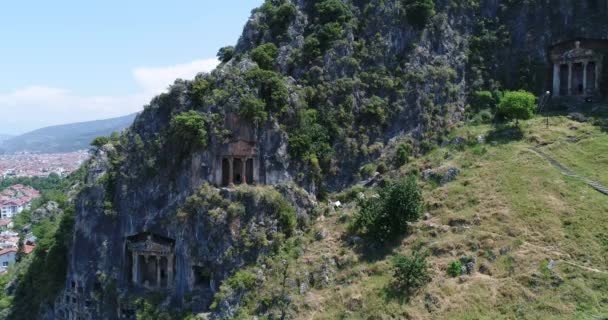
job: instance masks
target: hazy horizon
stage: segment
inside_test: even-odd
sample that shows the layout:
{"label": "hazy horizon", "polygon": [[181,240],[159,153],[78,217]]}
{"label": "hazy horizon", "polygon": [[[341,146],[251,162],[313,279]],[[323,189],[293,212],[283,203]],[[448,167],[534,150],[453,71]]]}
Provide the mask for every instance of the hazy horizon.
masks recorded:
{"label": "hazy horizon", "polygon": [[221,47],[235,44],[253,8],[257,7],[263,1],[230,0],[223,6],[192,0],[181,0],[176,3],[151,3],[142,1],[108,3],[83,3],[75,1],[65,1],[42,3],[34,7],[25,3],[7,3],[0,15],[0,36],[3,40],[0,85],[0,134],[13,136],[50,126],[120,117],[139,111],[151,98],[165,90],[176,78],[191,79],[199,72],[209,72],[217,65],[216,52]]}

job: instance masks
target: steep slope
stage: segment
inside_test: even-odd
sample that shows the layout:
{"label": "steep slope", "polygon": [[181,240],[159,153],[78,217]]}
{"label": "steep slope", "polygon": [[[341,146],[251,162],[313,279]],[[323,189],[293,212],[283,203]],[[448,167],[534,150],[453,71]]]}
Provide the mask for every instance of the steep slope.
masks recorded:
{"label": "steep slope", "polygon": [[[608,23],[596,18],[608,12],[608,6],[597,1],[563,1],[551,8],[546,1],[467,1],[387,0],[365,1],[313,0],[268,1],[253,13],[236,47],[220,50],[221,65],[210,74],[201,74],[192,81],[177,80],[167,93],[154,98],[126,132],[98,150],[88,167],[87,185],[76,202],[75,231],[64,290],[56,297],[49,297],[41,314],[50,319],[74,316],[99,319],[181,317],[184,313],[206,311],[211,318],[235,318],[259,315],[274,318],[296,317],[303,301],[292,290],[305,293],[309,286],[349,285],[348,280],[331,282],[333,264],[345,266],[345,273],[362,271],[386,282],[387,260],[369,270],[340,261],[321,253],[333,244],[303,256],[315,262],[314,271],[290,274],[291,263],[306,251],[307,239],[302,237],[325,208],[315,198],[326,201],[329,193],[352,186],[357,181],[371,186],[380,181],[378,177],[364,182],[376,171],[390,172],[397,145],[408,145],[413,155],[419,156],[450,140],[448,134],[459,127],[466,112],[467,92],[475,89],[518,88],[520,78],[545,89],[549,84],[538,77],[552,69],[547,56],[549,46],[574,38],[605,38]],[[474,212],[464,195],[452,200],[428,184],[431,199],[444,199],[433,208],[467,208],[466,215]],[[310,298],[310,306],[328,307],[336,300],[326,291]],[[514,67],[510,59],[539,59],[538,68]],[[496,149],[495,166],[511,152],[521,153],[521,146],[511,149]],[[490,193],[490,180],[491,171],[477,185]],[[546,16],[542,26],[535,19],[517,20],[516,16]],[[501,207],[521,204],[515,196],[500,202]],[[342,233],[340,227],[326,238],[335,244]],[[468,220],[455,220],[452,224],[467,231]],[[487,218],[489,230],[506,227]],[[517,162],[504,163],[507,172],[517,170]],[[512,208],[516,217],[527,208],[527,204]],[[463,237],[453,239],[465,251]],[[433,267],[440,269],[444,261],[437,258]],[[433,215],[450,219],[449,215],[433,211]],[[594,21],[592,29],[580,14]],[[35,317],[40,310],[33,309],[26,316]],[[465,167],[467,154],[462,155],[460,166]],[[550,165],[533,174],[542,176]],[[500,186],[513,187],[511,179]],[[454,291],[446,290],[446,295],[459,296]],[[345,315],[341,309],[330,315]],[[505,258],[507,271],[511,260]],[[397,309],[403,305],[386,304]],[[516,218],[507,221],[520,224]]]}
{"label": "steep slope", "polygon": [[107,136],[114,132],[120,132],[131,125],[137,114],[131,114],[126,116],[116,118],[86,122],[61,125],[43,128],[17,136],[8,138],[0,143],[0,152],[9,153],[23,152],[46,153],[51,153],[70,152],[89,148],[92,140],[99,136]]}
{"label": "steep slope", "polygon": [[[327,207],[308,233],[301,238],[301,253],[286,259],[286,272],[266,271],[264,285],[248,292],[240,306],[243,314],[269,315],[275,318],[284,311],[289,319],[366,319],[373,315],[394,319],[602,319],[608,316],[608,242],[606,236],[608,232],[608,197],[577,179],[564,175],[561,170],[531,149],[537,147],[580,174],[601,181],[606,179],[603,168],[608,164],[608,158],[595,156],[608,151],[608,135],[596,126],[571,120],[563,116],[550,117],[550,128],[545,128],[545,118],[536,118],[523,125],[524,139],[509,139],[508,130],[500,132],[503,139],[496,140],[495,128],[486,125],[462,127],[451,134],[454,142],[439,148],[394,172],[384,174],[382,178],[388,180],[410,172],[455,167],[462,173],[453,181],[442,185],[432,181],[421,181],[427,208],[424,220],[413,225],[411,234],[388,246],[369,246],[349,235],[347,228],[359,209],[354,194],[361,192],[372,197],[378,190],[357,188],[334,196],[344,204],[339,208]],[[429,255],[431,281],[409,298],[393,288],[392,258],[397,254],[408,254],[415,250],[422,250]],[[449,265],[463,257],[474,261],[470,274],[454,277],[447,274]],[[280,303],[266,309],[260,307],[260,301],[267,301],[271,297],[283,297],[290,305],[282,310]],[[262,266],[256,265],[250,271],[264,270]],[[479,136],[485,137],[487,142],[477,142]]]}

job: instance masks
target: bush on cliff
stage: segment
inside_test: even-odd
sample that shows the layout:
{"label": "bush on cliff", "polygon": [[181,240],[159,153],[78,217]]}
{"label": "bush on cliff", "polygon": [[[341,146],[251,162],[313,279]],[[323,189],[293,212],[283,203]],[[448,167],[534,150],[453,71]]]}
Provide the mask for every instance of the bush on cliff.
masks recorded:
{"label": "bush on cliff", "polygon": [[424,27],[432,16],[435,15],[435,5],[434,0],[404,0],[403,3],[406,12],[406,16],[408,23],[420,29],[424,28]]}
{"label": "bush on cliff", "polygon": [[253,95],[247,95],[241,98],[239,113],[242,118],[250,121],[257,126],[264,122],[268,115],[266,111],[266,107],[264,102]]}
{"label": "bush on cliff", "polygon": [[190,147],[189,150],[206,147],[208,137],[206,127],[206,118],[201,114],[193,110],[178,114],[171,119],[170,126],[170,131],[175,142],[180,142],[177,144],[187,148]]}
{"label": "bush on cliff", "polygon": [[253,61],[257,63],[260,68],[267,70],[272,70],[274,67],[275,61],[277,57],[278,53],[278,48],[272,43],[267,43],[262,45],[261,45],[251,51],[251,56]]}
{"label": "bush on cliff", "polygon": [[472,93],[470,99],[470,103],[473,111],[477,112],[483,110],[493,110],[496,108],[497,102],[495,98],[492,93],[493,92],[487,91],[476,91]]}
{"label": "bush on cliff", "polygon": [[235,50],[234,46],[227,46],[219,49],[217,56],[220,62],[225,63],[229,61],[233,58],[235,51]]}

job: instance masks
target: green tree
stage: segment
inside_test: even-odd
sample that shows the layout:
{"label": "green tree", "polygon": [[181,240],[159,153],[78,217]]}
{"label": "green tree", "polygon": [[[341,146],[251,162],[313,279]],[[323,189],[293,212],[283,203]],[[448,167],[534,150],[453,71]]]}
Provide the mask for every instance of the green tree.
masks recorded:
{"label": "green tree", "polygon": [[398,255],[394,257],[392,262],[394,286],[401,290],[404,290],[408,294],[412,293],[415,290],[424,286],[430,279],[428,271],[429,266],[426,260],[426,255],[415,250],[410,256]]}
{"label": "green tree", "polygon": [[194,101],[194,102],[200,105],[202,105],[204,101],[205,96],[209,93],[210,87],[210,86],[209,82],[205,79],[198,77],[192,82],[192,85],[191,94]]}
{"label": "green tree", "polygon": [[471,105],[474,111],[478,111],[487,109],[494,110],[496,107],[497,102],[493,95],[491,91],[476,91],[471,94],[470,101]]}
{"label": "green tree", "polygon": [[253,95],[249,94],[241,98],[240,105],[239,113],[241,117],[250,121],[257,125],[258,125],[265,121],[268,115],[266,111],[266,105],[264,102]]}
{"label": "green tree", "polygon": [[316,4],[315,6],[319,19],[322,24],[333,22],[343,23],[348,21],[352,18],[352,14],[348,6],[343,1],[339,0],[323,0]]}
{"label": "green tree", "polygon": [[361,202],[359,211],[356,215],[351,229],[355,232],[367,237],[372,240],[383,242],[392,240],[399,236],[408,232],[408,223],[418,220],[422,206],[422,196],[417,184],[415,176],[410,176],[390,184],[382,189],[378,198],[372,198]]}
{"label": "green tree", "polygon": [[170,122],[170,132],[175,142],[182,146],[186,146],[190,148],[202,148],[206,146],[208,138],[206,127],[206,120],[204,116],[198,112],[191,110],[191,111],[179,113],[172,118]]}
{"label": "green tree", "polygon": [[516,120],[516,125],[518,125],[519,120],[526,120],[532,118],[534,111],[536,108],[536,97],[532,93],[521,90],[519,91],[510,91],[505,93],[498,106],[498,114],[510,120]]}
{"label": "green tree", "polygon": [[462,273],[462,263],[459,261],[452,261],[448,266],[447,272],[449,276],[454,277],[460,276]]}
{"label": "green tree", "polygon": [[278,55],[278,48],[272,43],[266,43],[259,46],[252,50],[251,53],[252,60],[257,63],[260,68],[267,70],[272,70],[274,67],[275,61]]}
{"label": "green tree", "polygon": [[407,21],[412,25],[420,29],[424,28],[432,16],[435,15],[435,5],[434,0],[403,0],[403,5],[405,9]]}
{"label": "green tree", "polygon": [[400,167],[404,165],[409,162],[409,157],[411,152],[411,148],[406,144],[402,143],[403,144],[400,144],[397,150],[396,155],[395,161],[397,166]]}
{"label": "green tree", "polygon": [[24,244],[24,238],[23,240],[24,235],[22,233],[19,238],[17,246],[17,250],[18,250],[15,257],[15,261],[18,262],[23,261],[21,260],[25,257]]}
{"label": "green tree", "polygon": [[217,54],[218,59],[223,63],[225,63],[229,61],[233,58],[235,51],[235,50],[234,46],[228,46],[220,48]]}
{"label": "green tree", "polygon": [[110,142],[110,138],[109,137],[101,136],[100,137],[96,137],[91,143],[90,145],[97,148],[101,148],[102,147]]}

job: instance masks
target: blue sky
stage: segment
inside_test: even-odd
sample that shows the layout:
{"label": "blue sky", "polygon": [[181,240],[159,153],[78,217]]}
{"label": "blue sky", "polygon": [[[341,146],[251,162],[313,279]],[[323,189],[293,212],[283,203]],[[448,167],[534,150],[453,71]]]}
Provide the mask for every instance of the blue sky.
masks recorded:
{"label": "blue sky", "polygon": [[252,9],[260,5],[263,0],[226,0],[222,1],[186,0],[160,1],[123,0],[87,1],[13,1],[2,4],[0,10],[0,133],[19,134],[42,126],[112,117],[138,111],[155,94],[159,93],[177,77],[190,78],[198,71],[208,71],[214,67],[217,50],[222,46],[235,44]]}

